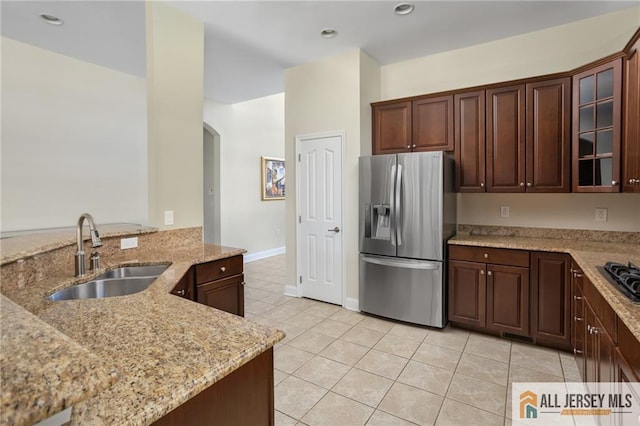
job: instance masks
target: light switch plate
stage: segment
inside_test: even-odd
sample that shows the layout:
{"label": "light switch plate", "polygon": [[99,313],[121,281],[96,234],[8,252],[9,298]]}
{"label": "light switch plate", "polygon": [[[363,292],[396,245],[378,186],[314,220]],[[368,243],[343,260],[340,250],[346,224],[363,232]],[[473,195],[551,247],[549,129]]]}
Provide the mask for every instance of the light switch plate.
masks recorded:
{"label": "light switch plate", "polygon": [[510,213],[510,207],[508,206],[502,206],[500,207],[501,217],[509,217]]}
{"label": "light switch plate", "polygon": [[173,225],[174,223],[174,211],[172,210],[167,210],[165,211],[164,212],[164,225]]}
{"label": "light switch plate", "polygon": [[595,221],[607,222],[607,217],[608,209],[606,208],[596,208],[595,213]]}
{"label": "light switch plate", "polygon": [[121,239],[120,244],[121,249],[129,249],[138,247],[138,237],[133,237],[129,238],[125,238]]}

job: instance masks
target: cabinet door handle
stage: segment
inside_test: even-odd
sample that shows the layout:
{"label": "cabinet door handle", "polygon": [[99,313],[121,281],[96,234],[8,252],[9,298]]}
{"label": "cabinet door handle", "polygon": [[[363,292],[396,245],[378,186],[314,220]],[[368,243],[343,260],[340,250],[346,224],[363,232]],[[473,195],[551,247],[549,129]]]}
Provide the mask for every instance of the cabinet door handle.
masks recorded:
{"label": "cabinet door handle", "polygon": [[489,256],[488,253],[484,253],[483,257],[486,259],[488,259]]}
{"label": "cabinet door handle", "polygon": [[220,267],[220,271],[223,272],[227,271],[226,270],[226,268],[227,267],[224,266]]}
{"label": "cabinet door handle", "polygon": [[480,185],[480,187],[484,187],[485,186],[484,182],[481,182]]}
{"label": "cabinet door handle", "polygon": [[574,354],[581,354],[584,352],[581,350],[575,349],[573,350]]}
{"label": "cabinet door handle", "polygon": [[409,145],[407,145],[407,149],[410,149],[412,147]]}
{"label": "cabinet door handle", "polygon": [[526,186],[525,185],[525,183],[524,182],[520,182],[519,186],[522,187]]}
{"label": "cabinet door handle", "polygon": [[573,273],[574,278],[579,278],[583,277],[583,275],[580,271],[576,270],[574,270]]}
{"label": "cabinet door handle", "polygon": [[591,334],[597,335],[599,333],[599,329],[596,327],[592,327],[591,330]]}
{"label": "cabinet door handle", "polygon": [[580,317],[574,316],[574,320],[577,321],[583,321],[584,319]]}
{"label": "cabinet door handle", "polygon": [[185,291],[186,290],[182,289],[175,292],[175,294],[179,296],[183,296],[185,295]]}
{"label": "cabinet door handle", "polygon": [[585,298],[582,296],[574,296],[574,300],[582,300]]}
{"label": "cabinet door handle", "polygon": [[613,185],[611,186],[617,186],[618,184],[619,183],[615,180],[613,180],[611,184]]}
{"label": "cabinet door handle", "polygon": [[532,183],[530,182],[529,182],[525,185],[528,187],[532,187]]}
{"label": "cabinet door handle", "polygon": [[246,282],[244,280],[243,282],[242,280],[241,285],[246,286]]}
{"label": "cabinet door handle", "polygon": [[492,272],[490,271],[488,271],[487,274],[488,276],[492,276]]}
{"label": "cabinet door handle", "polygon": [[484,269],[483,271],[482,269],[480,272],[480,275],[484,275],[485,273]]}
{"label": "cabinet door handle", "polygon": [[417,146],[414,144],[411,146],[414,148]]}

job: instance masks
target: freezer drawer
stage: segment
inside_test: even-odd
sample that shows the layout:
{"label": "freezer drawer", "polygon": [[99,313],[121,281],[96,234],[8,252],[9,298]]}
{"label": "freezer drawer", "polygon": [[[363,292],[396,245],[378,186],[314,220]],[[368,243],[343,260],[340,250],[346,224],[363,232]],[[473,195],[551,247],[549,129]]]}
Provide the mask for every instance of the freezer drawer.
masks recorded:
{"label": "freezer drawer", "polygon": [[385,317],[418,324],[441,328],[445,326],[443,266],[442,262],[418,260],[360,254],[360,265],[359,306],[361,311]]}

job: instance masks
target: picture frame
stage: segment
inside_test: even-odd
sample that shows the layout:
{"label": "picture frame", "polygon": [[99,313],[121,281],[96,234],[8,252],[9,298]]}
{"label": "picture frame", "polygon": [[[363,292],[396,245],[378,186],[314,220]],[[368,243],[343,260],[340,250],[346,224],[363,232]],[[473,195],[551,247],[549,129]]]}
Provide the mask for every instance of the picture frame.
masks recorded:
{"label": "picture frame", "polygon": [[279,158],[261,156],[261,193],[263,201],[281,200],[285,200],[285,159]]}

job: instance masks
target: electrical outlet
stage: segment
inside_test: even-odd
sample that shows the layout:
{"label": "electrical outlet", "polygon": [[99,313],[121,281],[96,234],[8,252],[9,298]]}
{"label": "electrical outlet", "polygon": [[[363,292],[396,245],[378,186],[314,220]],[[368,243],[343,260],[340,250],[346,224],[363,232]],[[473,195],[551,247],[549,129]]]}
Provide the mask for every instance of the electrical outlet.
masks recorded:
{"label": "electrical outlet", "polygon": [[173,225],[174,223],[174,211],[172,210],[167,210],[165,211],[164,212],[164,225]]}
{"label": "electrical outlet", "polygon": [[595,213],[595,221],[605,222],[607,221],[607,217],[608,209],[606,208],[596,208]]}
{"label": "electrical outlet", "polygon": [[125,238],[121,239],[120,244],[121,249],[129,249],[138,247],[138,237],[133,237],[129,238]]}
{"label": "electrical outlet", "polygon": [[500,210],[501,217],[505,217],[505,218],[509,217],[510,213],[510,207],[508,206],[502,206],[501,205]]}

